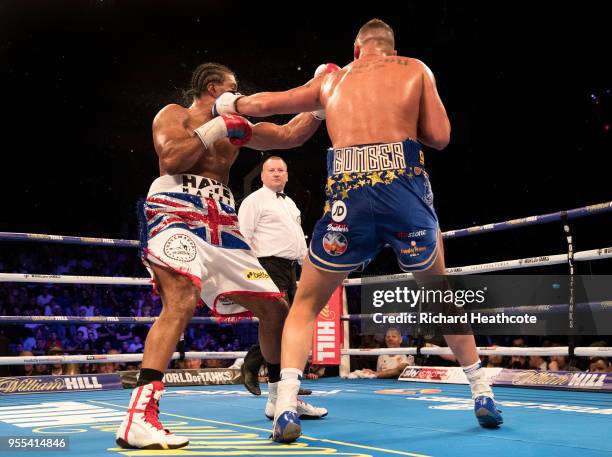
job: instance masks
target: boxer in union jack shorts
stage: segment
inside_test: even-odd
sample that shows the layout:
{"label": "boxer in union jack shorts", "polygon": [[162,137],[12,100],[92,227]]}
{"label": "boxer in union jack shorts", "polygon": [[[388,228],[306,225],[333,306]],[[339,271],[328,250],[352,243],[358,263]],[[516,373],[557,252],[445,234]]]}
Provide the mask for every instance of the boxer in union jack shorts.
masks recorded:
{"label": "boxer in union jack shorts", "polygon": [[[218,316],[238,317],[252,314],[259,318],[259,338],[269,375],[267,415],[273,417],[276,397],[276,385],[280,377],[280,357],[281,335],[288,308],[279,291],[250,249],[240,232],[232,194],[227,185],[230,168],[243,144],[258,150],[293,148],[302,144],[316,131],[322,120],[314,113],[302,113],[283,126],[267,123],[250,124],[245,118],[232,115],[213,118],[211,111],[215,98],[227,91],[237,90],[236,76],[230,69],[220,64],[206,63],[197,67],[193,74],[189,94],[192,99],[191,107],[168,105],[159,112],[153,122],[153,140],[159,160],[160,176],[152,184],[142,212],[142,232],[143,260],[153,278],[154,284],[163,301],[162,312],[147,336],[137,387],[133,391],[126,416],[116,433],[117,445],[127,448],[165,449],[179,448],[188,445],[188,438],[175,435],[164,428],[158,418],[159,401],[164,391],[162,377],[181,334],[190,320],[198,303],[204,302]],[[300,401],[299,414],[322,418],[328,411]]]}

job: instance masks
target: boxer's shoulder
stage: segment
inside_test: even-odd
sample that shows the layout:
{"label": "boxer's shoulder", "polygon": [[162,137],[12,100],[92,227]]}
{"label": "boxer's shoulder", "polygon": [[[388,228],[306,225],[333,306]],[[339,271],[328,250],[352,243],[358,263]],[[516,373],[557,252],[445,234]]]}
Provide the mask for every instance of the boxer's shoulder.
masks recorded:
{"label": "boxer's shoulder", "polygon": [[163,107],[157,114],[156,118],[162,116],[160,117],[171,116],[182,116],[189,117],[189,110],[183,106],[172,103]]}
{"label": "boxer's shoulder", "polygon": [[189,111],[181,105],[171,104],[163,107],[157,114],[153,120],[153,131],[176,125],[184,125],[186,126],[190,118]]}

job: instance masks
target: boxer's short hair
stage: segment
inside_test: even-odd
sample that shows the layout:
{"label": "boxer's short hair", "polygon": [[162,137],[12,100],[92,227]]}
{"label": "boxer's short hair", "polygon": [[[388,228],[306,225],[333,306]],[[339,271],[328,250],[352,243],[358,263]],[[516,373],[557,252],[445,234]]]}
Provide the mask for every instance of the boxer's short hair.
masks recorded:
{"label": "boxer's short hair", "polygon": [[197,66],[192,75],[189,89],[184,93],[185,97],[189,102],[194,98],[200,97],[207,87],[210,83],[222,84],[226,74],[230,74],[234,75],[234,72],[226,66],[218,63],[208,62]]}
{"label": "boxer's short hair", "polygon": [[[394,39],[394,32],[392,28],[386,23],[379,19],[375,18],[370,20],[359,29],[356,39],[357,42],[365,35],[375,31],[386,31],[391,36],[391,40],[389,44],[393,47],[395,46]],[[389,41],[388,34],[381,33],[379,37],[375,38],[384,41]]]}

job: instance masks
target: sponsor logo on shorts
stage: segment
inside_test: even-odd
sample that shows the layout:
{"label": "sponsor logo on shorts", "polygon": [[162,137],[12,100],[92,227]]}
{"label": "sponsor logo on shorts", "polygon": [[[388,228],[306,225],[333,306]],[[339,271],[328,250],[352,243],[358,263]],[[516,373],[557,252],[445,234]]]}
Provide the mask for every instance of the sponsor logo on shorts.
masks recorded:
{"label": "sponsor logo on shorts", "polygon": [[168,239],[165,244],[163,250],[166,256],[174,260],[185,262],[192,262],[196,257],[197,251],[195,242],[188,236],[184,234],[175,234]]}
{"label": "sponsor logo on shorts", "polygon": [[233,196],[229,188],[223,184],[209,178],[192,175],[182,175],[183,181],[183,192],[202,197],[212,198],[233,208],[235,206]]}
{"label": "sponsor logo on shorts", "polygon": [[245,273],[245,278],[248,280],[266,280],[270,279],[270,277],[266,271],[264,270],[246,270]]}
{"label": "sponsor logo on shorts", "polygon": [[350,147],[335,149],[333,151],[333,174],[346,173],[380,171],[406,168],[405,161],[404,152],[402,143],[370,145],[360,147]]}
{"label": "sponsor logo on shorts", "polygon": [[433,205],[433,200],[434,198],[433,193],[429,179],[427,174],[425,172],[424,177],[424,182],[425,192],[423,198],[424,202],[429,206],[432,207]]}
{"label": "sponsor logo on shorts", "polygon": [[328,231],[339,232],[348,232],[348,226],[347,224],[337,223],[332,223],[328,224],[327,229]]}
{"label": "sponsor logo on shorts", "polygon": [[345,253],[348,247],[348,242],[346,238],[342,233],[338,232],[327,232],[324,236],[322,240],[322,244],[324,249],[326,253],[332,256],[339,256]]}
{"label": "sponsor logo on shorts", "polygon": [[397,234],[397,238],[400,239],[405,239],[418,238],[426,236],[427,232],[427,230],[417,230],[419,231],[405,232],[398,232]]}
{"label": "sponsor logo on shorts", "polygon": [[347,214],[347,208],[345,202],[338,200],[333,203],[331,211],[332,220],[335,222],[342,222],[346,218]]}
{"label": "sponsor logo on shorts", "polygon": [[410,248],[401,249],[400,253],[403,254],[411,256],[409,257],[414,257],[419,255],[423,252],[426,251],[427,248],[423,246],[417,246],[417,243],[414,241],[410,242],[411,246]]}

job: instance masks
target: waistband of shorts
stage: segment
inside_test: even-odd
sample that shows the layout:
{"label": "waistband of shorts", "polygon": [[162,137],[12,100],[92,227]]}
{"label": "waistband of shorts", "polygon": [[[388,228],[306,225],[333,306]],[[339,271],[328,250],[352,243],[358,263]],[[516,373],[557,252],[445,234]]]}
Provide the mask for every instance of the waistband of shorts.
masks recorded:
{"label": "waistband of shorts", "polygon": [[294,267],[298,264],[298,260],[293,260],[280,257],[272,256],[264,256],[262,257],[258,257],[258,260],[272,260],[282,264],[288,267]]}
{"label": "waistband of shorts", "polygon": [[148,196],[160,193],[183,193],[205,198],[212,198],[235,209],[235,201],[232,193],[228,186],[220,182],[210,178],[202,176],[189,174],[182,174],[178,175],[164,175],[154,180],[149,189]]}
{"label": "waistband of shorts", "polygon": [[411,139],[407,139],[401,142],[368,144],[337,148],[329,148],[327,156],[327,171],[329,176],[344,173],[356,173],[403,169],[414,166],[425,167],[424,154],[420,143]]}

